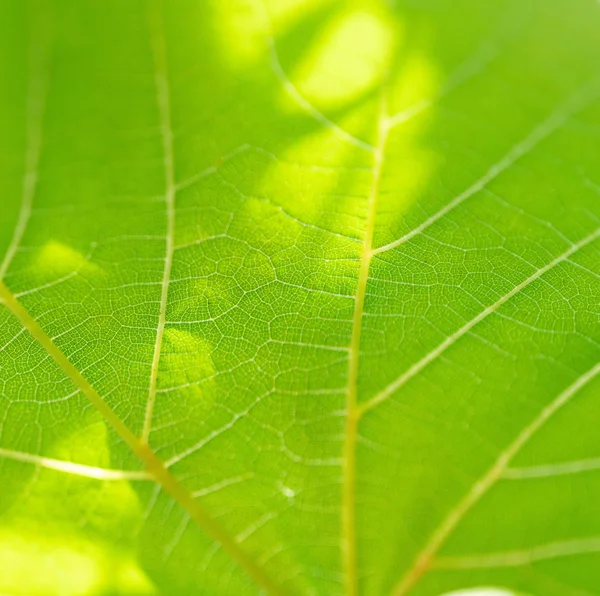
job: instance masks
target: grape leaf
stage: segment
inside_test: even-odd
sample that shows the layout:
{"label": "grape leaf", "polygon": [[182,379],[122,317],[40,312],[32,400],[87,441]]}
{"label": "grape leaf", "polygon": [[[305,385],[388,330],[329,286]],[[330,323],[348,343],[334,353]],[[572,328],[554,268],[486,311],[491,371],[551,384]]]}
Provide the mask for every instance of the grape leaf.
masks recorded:
{"label": "grape leaf", "polygon": [[451,594],[598,595],[600,591],[600,454],[597,436],[600,340],[600,6],[591,0],[552,1],[406,0],[203,0],[103,2],[1,2],[0,209],[0,589],[3,594],[45,595],[118,594],[322,594],[420,596]]}

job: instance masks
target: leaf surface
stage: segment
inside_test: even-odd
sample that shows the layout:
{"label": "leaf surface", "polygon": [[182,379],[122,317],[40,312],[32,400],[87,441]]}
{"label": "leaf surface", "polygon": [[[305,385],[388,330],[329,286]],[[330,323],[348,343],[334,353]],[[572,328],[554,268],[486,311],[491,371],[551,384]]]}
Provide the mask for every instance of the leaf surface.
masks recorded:
{"label": "leaf surface", "polygon": [[445,593],[596,595],[600,581],[600,451],[597,438],[600,313],[600,8],[596,2],[439,0],[420,2],[285,0],[78,2],[1,2],[0,177],[2,204],[0,215],[0,592],[10,594],[317,594],[438,596]]}

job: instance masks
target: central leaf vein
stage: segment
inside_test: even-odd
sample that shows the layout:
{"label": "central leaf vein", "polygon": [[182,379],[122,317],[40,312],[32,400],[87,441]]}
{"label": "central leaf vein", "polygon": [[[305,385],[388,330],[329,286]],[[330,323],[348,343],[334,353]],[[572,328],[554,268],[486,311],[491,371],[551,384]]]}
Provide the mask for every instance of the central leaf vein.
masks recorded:
{"label": "central leaf vein", "polygon": [[167,304],[174,250],[175,220],[175,202],[176,188],[174,176],[174,158],[170,100],[164,32],[161,14],[157,5],[154,3],[149,15],[153,55],[155,64],[155,81],[160,119],[160,126],[163,148],[165,187],[165,205],[167,221],[164,267],[161,289],[160,307],[158,324],[151,368],[150,386],[142,434],[142,440],[147,443],[150,432],[157,391],[157,381],[162,343],[166,321]]}
{"label": "central leaf vein", "polygon": [[359,417],[358,396],[358,388],[360,345],[365,298],[370,266],[373,255],[373,240],[378,201],[387,141],[390,128],[386,110],[385,99],[382,92],[381,108],[378,125],[378,140],[373,156],[373,179],[367,209],[366,227],[357,285],[348,363],[347,411],[343,460],[342,527],[342,555],[347,596],[357,595],[356,508],[356,447]]}

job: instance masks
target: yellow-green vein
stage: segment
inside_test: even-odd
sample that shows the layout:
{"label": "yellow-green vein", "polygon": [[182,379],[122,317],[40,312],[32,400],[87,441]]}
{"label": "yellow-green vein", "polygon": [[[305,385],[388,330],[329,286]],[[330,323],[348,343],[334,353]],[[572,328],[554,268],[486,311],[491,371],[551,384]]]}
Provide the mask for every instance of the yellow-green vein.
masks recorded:
{"label": "yellow-green vein", "polygon": [[216,523],[185,487],[179,482],[144,441],[137,437],[125,424],[108,404],[41,327],[35,319],[19,301],[4,283],[0,280],[0,300],[47,352],[135,454],[140,460],[153,479],[189,514],[191,518],[228,552],[260,586],[272,594],[283,594],[274,582],[220,525]]}
{"label": "yellow-green vein", "polygon": [[173,135],[171,121],[171,113],[164,31],[160,9],[154,1],[149,14],[149,22],[151,33],[151,43],[155,66],[155,82],[160,120],[160,129],[163,147],[165,190],[166,227],[164,269],[162,278],[159,317],[151,369],[149,392],[142,434],[142,441],[147,442],[149,437],[156,398],[159,363],[166,320],[167,303],[174,250],[175,220],[175,201],[176,189],[174,175]]}
{"label": "yellow-green vein", "polygon": [[356,447],[359,417],[358,399],[357,395],[360,353],[360,345],[365,298],[370,266],[373,255],[373,238],[386,145],[390,128],[386,110],[385,100],[382,96],[382,103],[378,126],[378,140],[373,156],[373,179],[368,203],[365,233],[356,292],[351,339],[349,349],[349,362],[348,369],[345,440],[343,451],[342,528],[342,555],[347,596],[355,596],[357,592],[357,550],[356,527]]}
{"label": "yellow-green vein", "polygon": [[474,483],[471,489],[441,523],[423,548],[406,574],[402,577],[393,590],[393,594],[400,596],[407,594],[434,563],[434,558],[464,517],[473,507],[493,486],[520,450],[533,436],[543,426],[584,387],[600,374],[600,362],[581,375],[544,408],[540,412],[516,437],[508,447],[502,451],[492,465],[478,481]]}

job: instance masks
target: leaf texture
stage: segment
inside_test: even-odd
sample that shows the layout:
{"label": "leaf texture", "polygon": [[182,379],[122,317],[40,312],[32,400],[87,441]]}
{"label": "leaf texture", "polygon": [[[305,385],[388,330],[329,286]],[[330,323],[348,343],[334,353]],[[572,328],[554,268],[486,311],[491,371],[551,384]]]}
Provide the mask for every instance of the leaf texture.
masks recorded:
{"label": "leaf texture", "polygon": [[600,450],[597,438],[600,355],[600,5],[589,0],[552,1],[214,0],[102,2],[0,2],[0,65],[6,83],[0,88],[0,453],[0,593],[29,595],[132,594],[316,594],[437,596],[453,592],[584,596],[600,593]]}

